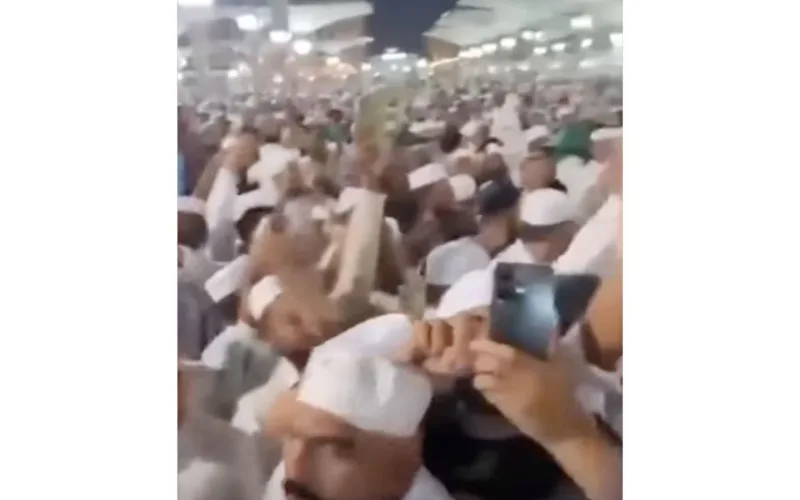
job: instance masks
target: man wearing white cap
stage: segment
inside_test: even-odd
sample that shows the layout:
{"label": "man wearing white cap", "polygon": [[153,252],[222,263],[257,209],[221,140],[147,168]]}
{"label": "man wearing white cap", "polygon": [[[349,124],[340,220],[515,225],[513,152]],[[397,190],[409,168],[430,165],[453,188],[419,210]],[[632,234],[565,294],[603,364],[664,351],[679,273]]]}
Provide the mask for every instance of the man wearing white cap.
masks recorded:
{"label": "man wearing white cap", "polygon": [[270,415],[268,426],[271,433],[284,439],[283,460],[268,483],[264,500],[363,500],[386,499],[421,500],[449,500],[450,496],[442,485],[422,467],[420,426],[432,396],[432,388],[426,376],[381,357],[366,357],[356,354],[338,352],[313,355],[297,388],[282,395]]}
{"label": "man wearing white cap", "polygon": [[489,254],[473,237],[466,237],[457,240],[445,243],[433,249],[425,259],[424,272],[427,285],[426,298],[429,304],[433,305],[437,304],[445,290],[458,280],[463,275],[473,270],[482,268],[489,264],[490,260]]}
{"label": "man wearing white cap", "polygon": [[554,154],[554,150],[549,144],[544,144],[530,149],[529,153],[526,155],[521,164],[520,173],[520,180],[522,189],[526,192],[530,192],[537,189],[550,188],[558,190],[566,193],[568,188],[560,181],[556,178],[556,166]]}
{"label": "man wearing white cap", "polygon": [[494,259],[499,262],[504,262],[538,264],[551,264],[566,250],[575,231],[575,225],[573,221],[573,209],[566,194],[557,190],[548,188],[536,190],[523,196],[520,209],[519,239]]}
{"label": "man wearing white cap", "polygon": [[178,202],[178,262],[179,274],[184,278],[201,286],[220,266],[211,261],[204,255],[203,250],[208,234],[207,228],[204,216],[205,212],[205,203],[200,199],[193,197],[179,197]]}

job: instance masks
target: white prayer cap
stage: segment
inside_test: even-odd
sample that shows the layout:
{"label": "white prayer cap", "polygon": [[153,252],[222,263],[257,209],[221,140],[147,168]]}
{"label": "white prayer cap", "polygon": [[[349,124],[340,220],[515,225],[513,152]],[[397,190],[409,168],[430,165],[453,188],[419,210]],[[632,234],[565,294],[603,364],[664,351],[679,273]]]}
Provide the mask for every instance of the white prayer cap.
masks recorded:
{"label": "white prayer cap", "polygon": [[460,278],[471,271],[483,268],[490,263],[490,257],[484,250],[469,238],[463,238],[437,246],[429,253],[426,259],[426,282],[433,285],[452,285]]}
{"label": "white prayer cap", "polygon": [[247,255],[241,255],[226,265],[211,276],[205,283],[205,290],[214,302],[217,303],[237,291],[244,283],[251,258]]}
{"label": "white prayer cap", "polygon": [[459,174],[454,176],[450,177],[448,181],[453,192],[454,196],[456,202],[460,202],[465,201],[473,197],[477,189],[476,182],[472,176],[465,174]]}
{"label": "white prayer cap", "polygon": [[236,197],[234,204],[234,220],[239,221],[247,211],[257,208],[268,208],[275,207],[279,200],[279,195],[273,184],[260,185],[257,190],[250,191]]}
{"label": "white prayer cap", "polygon": [[550,133],[547,127],[543,125],[534,125],[525,131],[525,138],[528,143],[544,138],[549,137]]}
{"label": "white prayer cap", "polygon": [[259,321],[263,315],[267,307],[273,303],[282,292],[282,288],[277,277],[272,275],[268,275],[263,278],[251,288],[247,301],[248,310],[255,321]]}
{"label": "white prayer cap", "polygon": [[479,130],[481,123],[480,121],[473,119],[462,126],[460,130],[460,134],[466,137],[472,138]]}
{"label": "white prayer cap", "polygon": [[574,211],[567,195],[561,191],[548,188],[546,189],[538,189],[525,195],[522,200],[520,214],[521,220],[527,224],[537,226],[548,226],[572,220],[574,216]]}
{"label": "white prayer cap", "polygon": [[433,184],[448,177],[447,171],[443,165],[436,163],[430,163],[415,170],[408,174],[409,189],[413,190]]}
{"label": "white prayer cap", "polygon": [[481,307],[488,307],[491,303],[494,289],[493,278],[494,268],[489,266],[466,273],[460,278],[444,293],[436,310],[436,317],[444,319],[452,317],[462,312]]}
{"label": "white prayer cap", "polygon": [[299,388],[297,401],[334,415],[362,430],[399,437],[410,437],[415,434],[426,412],[432,397],[432,387],[427,377],[409,367],[402,366],[382,357],[366,357],[344,352],[313,355],[305,369]]}
{"label": "white prayer cap", "polygon": [[425,121],[412,123],[408,130],[413,134],[428,137],[437,135],[445,129],[445,122],[441,121],[431,121],[427,120]]}
{"label": "white prayer cap", "polygon": [[364,198],[367,194],[364,188],[347,187],[341,192],[333,211],[338,215],[342,215],[354,209]]}
{"label": "white prayer cap", "polygon": [[596,130],[591,134],[590,138],[593,142],[597,142],[607,140],[621,138],[623,133],[622,127],[604,127]]}
{"label": "white prayer cap", "polygon": [[408,344],[413,339],[413,324],[405,314],[393,313],[380,316],[364,321],[323,343],[312,351],[312,357],[318,354],[327,354],[333,352],[345,352],[359,355],[363,357],[390,357],[396,354],[400,348]]}
{"label": "white prayer cap", "polygon": [[205,202],[198,198],[191,196],[183,196],[178,198],[178,212],[189,213],[193,214],[204,215],[205,211]]}
{"label": "white prayer cap", "polygon": [[567,105],[568,106],[563,106],[559,107],[556,111],[556,116],[560,119],[572,114],[574,114],[576,110],[573,106]]}
{"label": "white prayer cap", "polygon": [[502,148],[499,144],[495,143],[491,143],[489,144],[488,144],[485,150],[487,155],[496,154],[502,154]]}

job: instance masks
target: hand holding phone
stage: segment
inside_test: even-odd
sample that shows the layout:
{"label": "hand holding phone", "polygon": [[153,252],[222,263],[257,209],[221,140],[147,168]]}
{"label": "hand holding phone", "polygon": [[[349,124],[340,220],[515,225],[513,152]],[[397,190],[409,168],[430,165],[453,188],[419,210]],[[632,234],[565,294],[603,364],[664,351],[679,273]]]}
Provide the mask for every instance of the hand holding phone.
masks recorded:
{"label": "hand holding phone", "polygon": [[549,360],[558,340],[572,324],[583,316],[593,295],[599,284],[599,279],[592,275],[555,275],[551,267],[542,265],[499,263],[495,269],[494,282],[494,296],[490,310],[492,339],[524,351],[540,360]]}

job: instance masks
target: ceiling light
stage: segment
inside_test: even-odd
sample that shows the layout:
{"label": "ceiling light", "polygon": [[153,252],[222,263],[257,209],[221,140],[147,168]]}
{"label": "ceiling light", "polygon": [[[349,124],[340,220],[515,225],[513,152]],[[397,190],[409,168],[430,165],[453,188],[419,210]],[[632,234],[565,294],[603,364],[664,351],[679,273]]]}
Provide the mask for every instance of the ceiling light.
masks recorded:
{"label": "ceiling light", "polygon": [[553,69],[559,69],[563,66],[562,65],[560,61],[555,61],[550,64],[550,68]]}
{"label": "ceiling light", "polygon": [[573,17],[570,21],[570,24],[573,29],[580,30],[591,29],[593,25],[592,16],[587,15]]}
{"label": "ceiling light", "polygon": [[423,58],[419,60],[418,60],[416,64],[417,67],[421,69],[428,67],[428,63],[427,59]]}
{"label": "ceiling light", "polygon": [[621,32],[614,32],[609,35],[609,37],[611,42],[614,47],[622,47],[623,45],[623,33]]}
{"label": "ceiling light", "polygon": [[313,46],[312,42],[306,39],[297,39],[293,44],[293,50],[299,55],[307,55],[313,50]]}
{"label": "ceiling light", "polygon": [[508,50],[513,49],[517,44],[517,39],[512,37],[505,37],[500,40],[500,45],[503,49]]}
{"label": "ceiling light", "polygon": [[536,36],[535,32],[530,30],[526,30],[521,33],[521,38],[526,41],[531,41],[535,40]]}
{"label": "ceiling light", "polygon": [[273,77],[273,82],[276,84],[282,84],[284,81],[283,75],[277,74]]}
{"label": "ceiling light", "polygon": [[580,45],[581,47],[582,48],[589,48],[592,46],[593,42],[594,41],[590,38],[586,38],[582,40],[581,41]]}
{"label": "ceiling light", "polygon": [[397,71],[398,69],[398,65],[394,64],[392,64],[390,68],[391,71]]}
{"label": "ceiling light", "polygon": [[487,54],[492,54],[496,52],[497,50],[497,44],[493,43],[489,43],[485,44],[481,47],[484,53]]}
{"label": "ceiling light", "polygon": [[239,72],[235,69],[229,69],[227,73],[227,77],[230,79],[234,79],[238,77],[239,76]]}
{"label": "ceiling light", "polygon": [[517,69],[521,71],[526,72],[530,70],[530,66],[526,63],[520,63],[517,67]]}
{"label": "ceiling light", "polygon": [[546,54],[547,52],[547,48],[543,46],[536,46],[538,47],[534,47],[533,51],[534,55],[541,56]]}
{"label": "ceiling light", "polygon": [[326,59],[326,64],[329,66],[334,66],[339,65],[341,61],[339,57],[337,56],[328,56]]}
{"label": "ceiling light", "polygon": [[367,63],[363,63],[361,66],[362,71],[367,71],[371,70],[372,67],[371,64]]}
{"label": "ceiling light", "polygon": [[465,49],[460,51],[458,57],[463,58],[468,58],[471,56],[470,51],[470,50]]}
{"label": "ceiling light", "polygon": [[488,68],[488,72],[491,74],[495,74],[497,72],[497,68],[494,66],[489,66]]}
{"label": "ceiling light", "polygon": [[403,70],[404,73],[410,73],[411,71],[411,66],[407,65],[405,65],[402,70]]}
{"label": "ceiling light", "polygon": [[262,25],[261,19],[253,14],[245,14],[238,16],[235,20],[237,25],[240,30],[249,32],[256,31],[260,29]]}
{"label": "ceiling light", "polygon": [[177,75],[177,80],[180,81],[184,78],[184,75],[183,74],[179,72]]}
{"label": "ceiling light", "polygon": [[564,51],[566,47],[566,43],[562,42],[558,42],[551,45],[551,51],[559,53]]}
{"label": "ceiling light", "polygon": [[283,30],[274,30],[269,32],[269,37],[271,42],[277,44],[283,44],[287,43],[291,40],[292,36],[291,32]]}
{"label": "ceiling light", "polygon": [[381,76],[381,73],[379,72],[375,72],[374,74],[373,72],[373,77],[377,78]]}
{"label": "ceiling light", "polygon": [[593,60],[588,59],[584,59],[579,62],[579,67],[584,68],[589,68],[594,66],[595,65]]}
{"label": "ceiling light", "polygon": [[536,33],[535,31],[534,37],[536,41],[543,41],[545,38],[545,33],[542,31],[537,31]]}

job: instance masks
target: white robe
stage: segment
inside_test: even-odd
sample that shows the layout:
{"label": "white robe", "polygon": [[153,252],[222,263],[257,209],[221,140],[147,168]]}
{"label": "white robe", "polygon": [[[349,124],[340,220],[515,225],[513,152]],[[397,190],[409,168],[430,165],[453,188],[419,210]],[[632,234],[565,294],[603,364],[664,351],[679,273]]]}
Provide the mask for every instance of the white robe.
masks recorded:
{"label": "white robe", "polygon": [[570,273],[580,273],[595,274],[603,278],[608,277],[616,269],[616,261],[619,255],[618,248],[619,219],[622,214],[621,200],[615,195],[611,195],[603,205],[576,234],[567,250],[557,260],[553,266],[556,272],[563,274]]}
{"label": "white robe", "polygon": [[[423,467],[418,471],[408,492],[404,495],[402,500],[452,500],[452,498],[442,484],[428,471]],[[285,477],[285,470],[284,463],[281,462],[270,479],[263,496],[262,500],[286,500],[282,485]]]}

